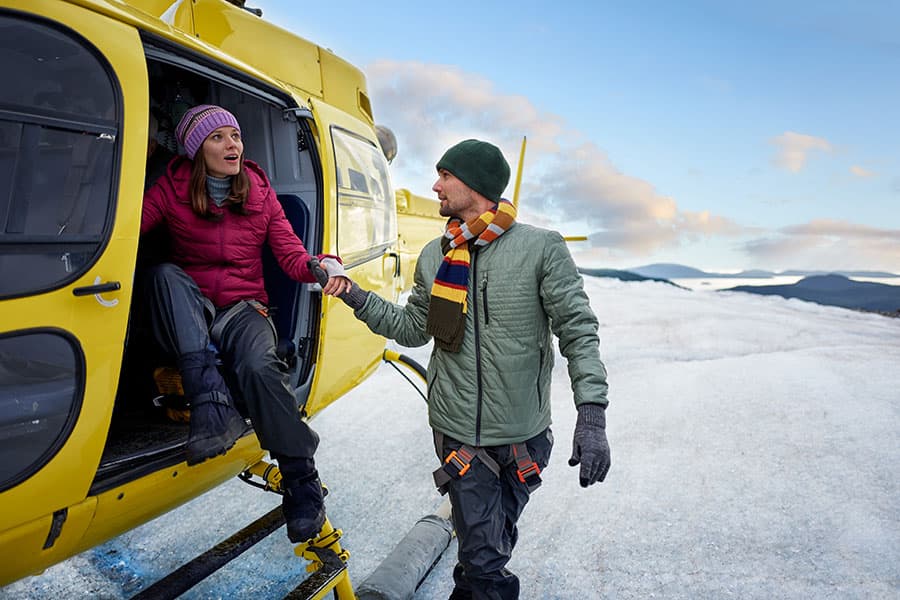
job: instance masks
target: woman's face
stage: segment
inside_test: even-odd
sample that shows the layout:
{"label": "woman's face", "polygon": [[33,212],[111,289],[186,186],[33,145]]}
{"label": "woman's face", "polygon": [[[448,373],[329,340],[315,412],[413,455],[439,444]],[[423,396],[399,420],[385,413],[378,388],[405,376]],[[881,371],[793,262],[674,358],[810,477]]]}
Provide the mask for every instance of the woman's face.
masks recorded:
{"label": "woman's face", "polygon": [[221,178],[238,174],[241,168],[241,159],[243,152],[243,144],[240,133],[236,128],[229,126],[224,126],[216,129],[204,140],[201,151],[209,175]]}

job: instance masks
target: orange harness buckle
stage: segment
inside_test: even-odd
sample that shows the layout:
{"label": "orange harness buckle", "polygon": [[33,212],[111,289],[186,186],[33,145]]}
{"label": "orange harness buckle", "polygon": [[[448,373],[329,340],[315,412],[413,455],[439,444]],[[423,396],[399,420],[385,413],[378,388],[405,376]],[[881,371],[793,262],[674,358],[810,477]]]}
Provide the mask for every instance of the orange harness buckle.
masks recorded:
{"label": "orange harness buckle", "polygon": [[451,464],[458,469],[458,476],[461,477],[471,468],[471,461],[474,456],[461,447],[457,450],[452,451],[445,460],[445,464],[449,465]]}
{"label": "orange harness buckle", "polygon": [[516,470],[517,476],[520,482],[528,486],[529,491],[533,491],[541,485],[540,473],[541,471],[537,463],[533,460],[528,452],[527,447],[523,442],[512,446],[513,454],[516,464]]}

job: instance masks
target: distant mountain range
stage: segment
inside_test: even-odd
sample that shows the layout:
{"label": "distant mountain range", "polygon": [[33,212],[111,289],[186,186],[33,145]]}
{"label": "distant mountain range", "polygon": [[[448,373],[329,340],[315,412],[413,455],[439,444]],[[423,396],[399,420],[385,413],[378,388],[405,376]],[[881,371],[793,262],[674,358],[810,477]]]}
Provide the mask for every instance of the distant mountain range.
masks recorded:
{"label": "distant mountain range", "polygon": [[817,275],[837,274],[847,277],[894,278],[900,276],[893,273],[877,271],[816,271],[790,270],[778,272],[763,270],[747,270],[736,273],[722,273],[708,272],[684,265],[669,263],[656,263],[627,269],[627,272],[635,273],[649,278],[660,279],[676,279],[703,278],[707,279],[726,278],[765,279],[780,276],[798,276],[803,277]]}
{"label": "distant mountain range", "polygon": [[719,291],[739,291],[765,295],[776,295],[786,298],[795,298],[820,304],[900,315],[900,286],[869,282],[854,281],[842,275],[830,274],[809,276],[791,285],[752,286],[748,285],[738,286]]}
{"label": "distant mountain range", "polygon": [[578,271],[582,274],[597,277],[613,278],[625,281],[657,281],[669,284],[678,287],[682,287],[664,278],[648,276],[642,275],[631,271],[610,269],[580,268],[579,266]]}
{"label": "distant mountain range", "polygon": [[900,285],[891,285],[873,282],[854,281],[848,277],[863,277],[896,278],[897,274],[872,271],[853,271],[823,274],[817,272],[785,271],[778,273],[758,270],[744,271],[738,274],[709,273],[679,264],[654,264],[627,270],[578,268],[580,273],[591,276],[613,278],[625,281],[659,281],[680,287],[669,279],[708,278],[727,278],[764,279],[780,276],[802,276],[806,273],[813,273],[790,285],[743,285],[725,289],[719,291],[738,291],[764,295],[776,295],[786,298],[795,298],[821,304],[883,313],[892,316],[900,316]]}

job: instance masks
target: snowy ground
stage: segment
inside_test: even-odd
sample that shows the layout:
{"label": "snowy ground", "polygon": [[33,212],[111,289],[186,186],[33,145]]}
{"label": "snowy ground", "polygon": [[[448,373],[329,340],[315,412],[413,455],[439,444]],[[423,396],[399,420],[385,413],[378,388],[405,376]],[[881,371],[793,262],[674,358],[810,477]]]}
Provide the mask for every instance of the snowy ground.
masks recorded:
{"label": "snowy ground", "polygon": [[[575,414],[563,359],[557,360],[553,395],[556,448],[543,483],[520,521],[520,541],[510,567],[522,580],[522,599],[647,598],[898,598],[900,589],[900,320],[774,297],[683,290],[655,282],[627,283],[589,277],[586,286],[601,322],[602,352],[610,373],[611,401],[607,420],[614,464],[606,482],[585,490],[578,487],[576,470],[567,466]],[[312,423],[323,439],[317,462],[331,493],[326,503],[333,523],[344,530],[353,582],[360,583],[417,519],[441,503],[429,476],[435,465],[423,400],[388,366]],[[0,598],[126,598],[276,505],[279,499],[235,480],[152,522],[32,577],[0,589]],[[279,598],[292,589],[304,569],[282,532],[276,533],[184,598]],[[456,544],[452,545],[416,595],[417,600],[448,597]],[[425,363],[427,349],[408,352]]]}

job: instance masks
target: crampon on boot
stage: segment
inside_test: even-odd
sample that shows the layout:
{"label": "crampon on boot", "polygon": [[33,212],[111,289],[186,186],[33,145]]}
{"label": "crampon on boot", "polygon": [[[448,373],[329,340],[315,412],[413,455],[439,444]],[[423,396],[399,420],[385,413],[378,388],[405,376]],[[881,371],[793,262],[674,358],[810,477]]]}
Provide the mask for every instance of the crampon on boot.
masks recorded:
{"label": "crampon on boot", "polygon": [[296,543],[304,542],[313,538],[321,531],[326,517],[325,513],[323,489],[313,461],[309,459],[288,458],[279,460],[279,465],[282,476],[283,501],[282,508],[286,520],[288,537],[291,542]]}
{"label": "crampon on boot", "polygon": [[194,465],[224,453],[232,447],[245,431],[247,427],[245,420],[230,402],[228,397],[218,392],[211,392],[192,399],[190,407],[190,428],[186,451],[188,465]]}
{"label": "crampon on boot", "polygon": [[227,386],[217,368],[215,354],[209,350],[184,354],[179,359],[179,369],[181,373],[184,392],[190,399],[190,425],[186,453],[187,465],[194,465],[216,456],[223,454],[234,445],[247,428],[246,422],[234,406]]}

